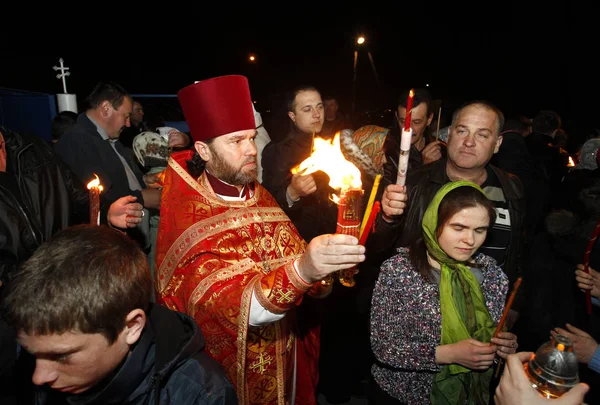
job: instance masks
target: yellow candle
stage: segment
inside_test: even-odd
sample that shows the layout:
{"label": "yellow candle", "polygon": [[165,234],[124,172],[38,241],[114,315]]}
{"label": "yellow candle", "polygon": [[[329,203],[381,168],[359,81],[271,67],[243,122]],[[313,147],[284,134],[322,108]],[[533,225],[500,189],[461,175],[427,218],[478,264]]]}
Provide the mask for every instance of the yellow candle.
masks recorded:
{"label": "yellow candle", "polygon": [[373,186],[370,195],[361,225],[359,236],[360,237],[363,233],[369,218],[375,199],[380,181],[381,177],[381,173],[376,175]]}

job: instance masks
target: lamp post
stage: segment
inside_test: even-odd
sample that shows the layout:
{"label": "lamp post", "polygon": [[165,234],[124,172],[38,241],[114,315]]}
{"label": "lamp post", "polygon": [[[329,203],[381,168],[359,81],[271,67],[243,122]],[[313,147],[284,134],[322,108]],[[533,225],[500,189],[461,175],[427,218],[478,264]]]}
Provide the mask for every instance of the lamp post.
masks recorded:
{"label": "lamp post", "polygon": [[357,38],[356,42],[357,46],[354,51],[353,72],[353,83],[352,90],[353,94],[352,99],[352,115],[354,118],[355,112],[356,89],[357,66],[358,54],[358,47],[362,46],[365,42],[366,41],[365,37],[361,35]]}

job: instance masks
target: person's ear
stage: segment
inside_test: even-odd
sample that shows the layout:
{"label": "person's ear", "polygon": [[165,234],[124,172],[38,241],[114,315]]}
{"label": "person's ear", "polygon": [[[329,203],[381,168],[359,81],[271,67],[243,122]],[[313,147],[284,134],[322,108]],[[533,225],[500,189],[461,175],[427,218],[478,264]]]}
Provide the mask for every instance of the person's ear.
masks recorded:
{"label": "person's ear", "polygon": [[294,113],[290,111],[288,111],[288,115],[290,119],[291,119],[294,124],[296,123],[296,118]]}
{"label": "person's ear", "polygon": [[211,155],[210,149],[207,144],[201,141],[198,141],[194,143],[194,147],[197,152],[202,159],[206,162],[210,161]]}
{"label": "person's ear", "polygon": [[99,108],[100,112],[103,117],[108,117],[112,109],[112,105],[111,104],[108,100],[104,100],[100,105]]}
{"label": "person's ear", "polygon": [[142,333],[146,323],[146,316],[145,312],[141,309],[138,308],[133,310],[126,316],[124,333],[127,344],[131,346],[136,343],[139,339]]}
{"label": "person's ear", "polygon": [[429,126],[430,125],[432,121],[434,116],[433,112],[431,113],[430,113],[427,119],[427,123],[426,126]]}

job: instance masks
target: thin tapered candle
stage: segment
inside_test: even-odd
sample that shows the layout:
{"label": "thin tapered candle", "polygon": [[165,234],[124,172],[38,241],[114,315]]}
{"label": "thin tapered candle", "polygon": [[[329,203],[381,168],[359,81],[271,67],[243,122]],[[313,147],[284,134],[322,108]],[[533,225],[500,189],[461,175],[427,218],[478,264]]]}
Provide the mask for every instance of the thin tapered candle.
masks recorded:
{"label": "thin tapered candle", "polygon": [[439,130],[440,126],[441,112],[442,107],[440,106],[438,114],[437,124],[436,137],[436,141],[439,140]]}
{"label": "thin tapered candle", "polygon": [[359,243],[360,245],[364,245],[366,241],[372,227],[375,219],[380,210],[380,202],[376,201],[371,212],[367,221],[365,228],[361,233],[359,237]]}
{"label": "thin tapered candle", "polygon": [[501,331],[503,327],[515,297],[518,290],[522,281],[522,277],[519,277],[516,281],[512,292],[509,298],[505,307],[501,318],[497,326],[493,336],[496,338]]}
{"label": "thin tapered candle", "polygon": [[407,100],[406,113],[405,121],[404,126],[404,131],[409,131],[409,130],[411,126],[411,118],[413,102],[414,95],[414,91],[412,88],[409,92],[409,95]]}
{"label": "thin tapered candle", "polygon": [[370,195],[364,215],[361,224],[360,233],[361,235],[364,230],[367,222],[371,212],[374,203],[381,177],[381,174],[377,174],[375,178],[373,186]]}

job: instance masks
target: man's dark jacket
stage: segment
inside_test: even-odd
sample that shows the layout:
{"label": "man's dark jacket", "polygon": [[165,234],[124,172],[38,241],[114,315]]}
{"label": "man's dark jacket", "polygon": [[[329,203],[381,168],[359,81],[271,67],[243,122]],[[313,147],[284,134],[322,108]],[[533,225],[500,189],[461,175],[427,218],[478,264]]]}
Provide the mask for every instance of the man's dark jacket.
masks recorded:
{"label": "man's dark jacket", "polygon": [[[89,198],[88,193],[56,155],[51,147],[43,139],[34,135],[22,134],[0,127],[4,139],[7,158],[6,172],[0,175],[0,283],[0,299],[4,295],[11,278],[17,271],[19,266],[31,256],[39,246],[59,231],[71,225],[89,221]],[[0,318],[0,403],[10,403],[16,393],[30,389],[30,380],[21,381],[26,387],[13,383],[11,377],[17,357],[17,348],[14,331]]]}
{"label": "man's dark jacket", "polygon": [[[94,174],[98,175],[103,188],[101,198],[110,205],[119,198],[129,195],[137,196],[137,202],[143,204],[142,192],[138,190],[130,190],[126,172],[121,161],[113,149],[109,140],[104,140],[93,123],[85,113],[81,113],[78,118],[77,123],[63,135],[57,144],[56,149],[58,154],[82,183],[86,184],[95,178]],[[114,147],[125,159],[143,188],[144,185],[141,172],[134,163],[131,153],[117,140]]]}
{"label": "man's dark jacket", "polygon": [[23,135],[0,127],[0,131],[5,139],[7,155],[7,173],[14,181],[0,182],[0,280],[6,284],[9,276],[14,273],[19,265],[29,258],[38,247],[57,232],[73,224],[89,221],[89,197],[88,193],[43,139],[33,135]]}

